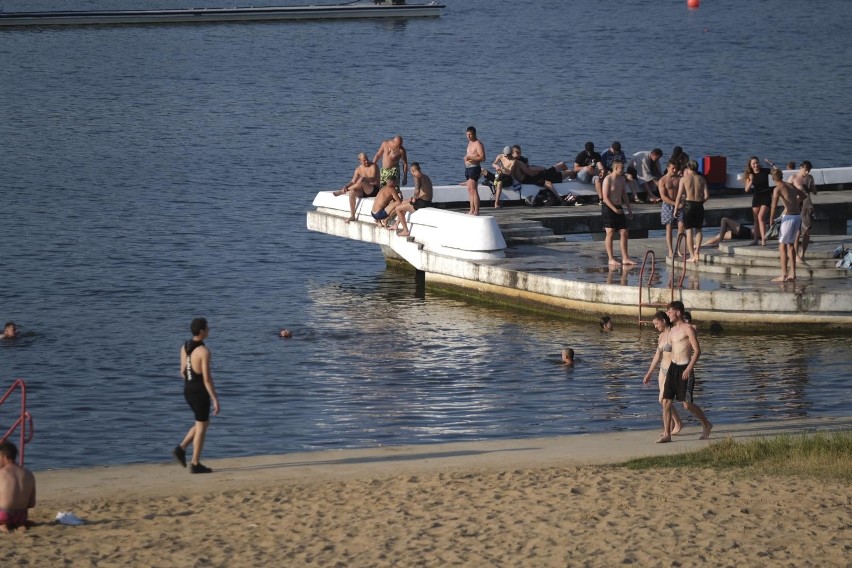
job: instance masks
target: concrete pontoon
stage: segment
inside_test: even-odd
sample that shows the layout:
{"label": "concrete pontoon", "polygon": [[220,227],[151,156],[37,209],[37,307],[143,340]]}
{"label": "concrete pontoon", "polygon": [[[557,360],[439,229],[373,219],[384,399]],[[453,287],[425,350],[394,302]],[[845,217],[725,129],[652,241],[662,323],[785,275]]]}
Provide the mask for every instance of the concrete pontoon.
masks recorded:
{"label": "concrete pontoon", "polygon": [[342,4],[287,6],[163,9],[139,10],[88,10],[21,12],[0,12],[0,26],[112,25],[117,24],[159,24],[225,22],[247,22],[318,19],[438,17],[445,6],[436,2],[409,4],[399,0],[381,0],[377,2],[353,2]]}
{"label": "concrete pontoon", "polygon": [[[816,199],[816,231],[796,283],[772,283],[778,256],[776,243],[766,247],[724,244],[707,252],[699,265],[667,264],[664,238],[630,238],[630,251],[638,266],[610,268],[601,241],[600,207],[490,207],[490,190],[480,187],[481,217],[439,208],[421,209],[410,215],[410,236],[406,238],[375,224],[370,214],[373,199],[360,199],[354,222],[348,224],[349,198],[324,191],[317,195],[306,218],[309,230],[379,245],[388,263],[413,268],[431,285],[478,297],[484,296],[499,303],[519,304],[572,317],[592,319],[604,314],[635,323],[650,318],[656,306],[677,299],[684,302],[697,320],[740,327],[793,326],[845,327],[852,324],[852,283],[847,270],[834,267],[833,252],[840,245],[852,249],[852,238],[846,236],[846,226],[852,211],[852,191],[822,191]],[[723,216],[751,223],[751,196],[741,195],[713,197],[706,205],[705,238],[714,235]],[[631,232],[643,237],[660,229],[660,205],[635,204]],[[434,189],[437,201],[456,203],[467,197],[464,186],[439,186]],[[405,187],[402,194],[409,198],[413,190]],[[575,241],[566,241],[566,235],[575,235]]]}

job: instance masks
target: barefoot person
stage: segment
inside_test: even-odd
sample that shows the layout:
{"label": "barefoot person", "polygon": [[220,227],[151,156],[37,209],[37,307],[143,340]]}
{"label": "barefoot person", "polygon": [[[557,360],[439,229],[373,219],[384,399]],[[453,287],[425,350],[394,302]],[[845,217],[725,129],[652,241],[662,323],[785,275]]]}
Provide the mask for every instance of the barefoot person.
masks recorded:
{"label": "barefoot person", "polygon": [[[653,372],[659,363],[658,383],[659,391],[658,399],[661,406],[663,405],[663,396],[665,381],[671,361],[671,355],[672,347],[669,341],[669,334],[671,327],[671,323],[667,314],[663,311],[658,311],[653,318],[653,324],[655,328],[659,333],[658,345],[651,363],[647,372],[643,379],[643,384],[649,384]],[[675,408],[671,406],[670,411],[670,422],[668,431],[673,435],[677,435],[682,429],[682,422]],[[666,430],[664,425],[664,435]]]}
{"label": "barefoot person", "polygon": [[348,194],[350,207],[350,216],[347,221],[347,223],[355,220],[356,216],[355,211],[357,199],[365,197],[374,197],[378,192],[380,188],[379,183],[379,170],[377,164],[370,162],[365,153],[358,153],[359,164],[356,168],[350,182],[339,190],[334,192],[335,197],[344,194]]}
{"label": "barefoot person", "polygon": [[[632,265],[636,263],[630,259],[628,253],[628,238],[627,219],[632,219],[633,215],[625,188],[624,165],[621,160],[614,160],[612,164],[613,170],[604,180],[602,187],[602,203],[601,208],[602,224],[606,231],[605,246],[610,265],[618,265],[613,253],[613,240],[615,231],[619,231],[622,259],[621,265]],[[628,212],[626,216],[623,210],[625,204]]]}
{"label": "barefoot person", "polygon": [[678,174],[678,163],[674,161],[670,160],[667,165],[666,174],[662,176],[658,183],[659,194],[662,201],[661,208],[661,223],[666,226],[666,240],[669,257],[673,257],[674,252],[673,247],[673,226],[677,223],[678,234],[682,233],[684,229],[683,222],[683,210],[679,208],[677,216],[675,216],[675,201],[681,177]]}
{"label": "barefoot person", "polygon": [[695,329],[683,320],[684,306],[681,301],[673,301],[668,306],[666,312],[672,324],[667,341],[671,344],[671,360],[666,377],[663,392],[663,421],[664,431],[656,443],[664,443],[671,442],[672,404],[675,399],[683,403],[684,408],[696,416],[702,424],[703,428],[702,434],[699,439],[704,440],[709,438],[712,427],[701,408],[693,402],[693,393],[695,380],[694,369],[696,363],[700,356],[701,352]]}
{"label": "barefoot person", "polygon": [[200,460],[209,424],[210,408],[212,402],[214,416],[219,413],[220,407],[212,377],[210,352],[203,342],[209,335],[208,321],[204,318],[194,318],[189,326],[193,337],[180,348],[180,371],[184,381],[184,396],[188,404],[193,411],[195,419],[194,425],[190,428],[181,444],[175,447],[172,454],[186,468],[186,448],[190,445],[194,446],[190,466],[190,473],[209,473],[213,470],[201,464]]}
{"label": "barefoot person", "polygon": [[702,231],[704,220],[704,204],[709,198],[709,190],[705,178],[698,173],[698,163],[691,159],[687,164],[684,174],[679,183],[678,191],[675,201],[674,215],[676,216],[682,199],[684,200],[683,207],[683,222],[686,233],[687,250],[690,256],[687,260],[693,262],[698,262],[700,248],[703,235]]}
{"label": "barefoot person", "polygon": [[[396,185],[397,181],[396,177],[392,176],[386,179],[386,185],[382,187],[374,200],[371,215],[374,219],[376,224],[384,227],[388,227],[388,220],[395,210],[402,202],[401,195]],[[404,230],[407,232],[407,225],[403,216],[400,220]]]}
{"label": "barefoot person", "polygon": [[[407,184],[407,175],[408,169],[407,152],[403,145],[403,138],[398,135],[393,138],[382,142],[373,160],[377,165],[381,157],[380,186],[384,186],[388,177],[394,176],[397,180],[402,179],[402,185]],[[400,179],[400,161],[402,164],[402,176]]]}
{"label": "barefoot person", "polygon": [[466,134],[468,141],[466,152],[464,157],[466,186],[469,194],[470,206],[469,215],[479,215],[479,209],[480,201],[478,193],[478,180],[481,175],[482,169],[480,164],[484,161],[486,157],[483,143],[478,139],[475,127],[469,126],[466,130]]}
{"label": "barefoot person", "polygon": [[754,237],[754,233],[751,228],[733,219],[724,216],[721,221],[719,233],[705,242],[703,246],[711,246],[716,245],[726,240],[752,240]]}
{"label": "barefoot person", "polygon": [[422,172],[419,162],[413,162],[410,167],[410,171],[414,179],[414,194],[409,200],[400,204],[395,210],[398,219],[388,227],[395,228],[397,222],[402,223],[404,228],[396,234],[400,236],[406,237],[410,235],[410,230],[406,224],[405,214],[424,208],[433,207],[432,199],[433,193],[433,185],[430,177]]}
{"label": "barefoot person", "polygon": [[28,470],[20,466],[16,462],[18,451],[17,447],[11,441],[0,442],[0,533],[8,533],[14,531],[27,531],[29,524],[28,511],[36,505],[36,483],[33,474]]}
{"label": "barefoot person", "polygon": [[804,160],[798,172],[792,175],[787,181],[805,193],[806,197],[802,203],[801,246],[797,251],[799,259],[804,260],[804,256],[810,241],[810,232],[814,217],[813,204],[811,198],[811,194],[817,195],[817,192],[813,177],[810,173],[812,166],[810,161]]}
{"label": "barefoot person", "polygon": [[[779,233],[779,251],[781,270],[781,275],[773,280],[773,282],[783,282],[796,280],[796,265],[797,257],[795,249],[801,225],[801,206],[807,195],[792,184],[782,181],[782,171],[775,167],[771,171],[771,176],[776,185],[773,191],[770,212],[770,219],[774,219],[775,211],[780,198],[786,211],[782,217]],[[788,273],[788,259],[791,267]]]}
{"label": "barefoot person", "polygon": [[761,167],[759,157],[751,156],[747,164],[744,174],[744,187],[746,193],[753,192],[752,205],[755,237],[753,244],[760,242],[761,246],[765,246],[767,225],[766,224],[766,213],[768,212],[772,197],[772,190],[769,185],[769,177],[770,169]]}

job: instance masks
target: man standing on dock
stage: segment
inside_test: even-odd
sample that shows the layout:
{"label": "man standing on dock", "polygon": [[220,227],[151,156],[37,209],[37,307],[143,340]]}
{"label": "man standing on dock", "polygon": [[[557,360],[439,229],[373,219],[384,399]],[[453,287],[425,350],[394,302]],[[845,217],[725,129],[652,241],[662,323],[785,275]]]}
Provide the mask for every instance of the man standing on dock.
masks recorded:
{"label": "man standing on dock", "polygon": [[[407,183],[408,164],[407,157],[407,153],[403,145],[403,139],[399,134],[393,138],[382,142],[373,160],[374,163],[378,163],[381,157],[380,187],[384,186],[388,177],[392,176],[402,180],[402,186]],[[402,176],[400,177],[399,165],[402,161]]]}
{"label": "man standing on dock", "polygon": [[468,190],[470,202],[469,215],[479,215],[479,207],[480,201],[478,193],[478,180],[481,175],[481,162],[485,161],[486,157],[483,143],[477,137],[476,128],[470,125],[466,130],[468,142],[465,157],[464,155],[466,185]]}
{"label": "man standing on dock", "polygon": [[[633,215],[625,188],[624,163],[620,160],[614,160],[612,164],[613,172],[606,176],[603,181],[601,194],[602,198],[601,210],[602,224],[606,232],[605,241],[605,246],[610,266],[616,266],[620,263],[615,260],[613,252],[613,240],[615,231],[619,231],[622,260],[621,265],[636,265],[628,256],[628,239],[627,218],[632,219]],[[623,208],[626,204],[628,212],[626,217]]]}
{"label": "man standing on dock", "polygon": [[703,205],[709,198],[709,190],[705,178],[697,173],[698,165],[696,161],[690,160],[687,164],[684,175],[680,180],[674,208],[674,216],[676,217],[680,206],[683,199],[683,221],[686,232],[686,240],[688,252],[690,256],[687,261],[698,263],[699,251],[703,237],[704,209]]}
{"label": "man standing on dock", "polygon": [[671,347],[671,360],[664,385],[662,394],[664,431],[656,443],[666,443],[671,442],[671,429],[672,404],[675,399],[683,402],[683,407],[697,417],[703,426],[702,434],[698,439],[705,440],[709,438],[712,426],[699,406],[693,403],[693,393],[695,380],[694,367],[701,354],[700,347],[695,329],[684,320],[684,304],[679,301],[673,301],[668,306],[666,312],[672,324],[669,334],[669,343]]}

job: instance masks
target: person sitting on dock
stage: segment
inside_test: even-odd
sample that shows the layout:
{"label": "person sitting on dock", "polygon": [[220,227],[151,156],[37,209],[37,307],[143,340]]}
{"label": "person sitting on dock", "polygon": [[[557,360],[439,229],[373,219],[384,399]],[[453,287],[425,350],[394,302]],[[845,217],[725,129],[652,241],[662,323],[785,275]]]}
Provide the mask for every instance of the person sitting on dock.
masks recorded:
{"label": "person sitting on dock", "polygon": [[[397,180],[393,175],[387,178],[385,186],[381,188],[373,203],[371,214],[374,219],[376,224],[387,228],[389,218],[402,201],[396,184]],[[403,215],[399,220],[403,227],[403,230],[407,232],[407,225]]]}
{"label": "person sitting on dock", "polygon": [[678,235],[684,231],[683,222],[683,212],[681,208],[675,217],[675,200],[681,177],[677,173],[678,164],[670,159],[667,165],[666,174],[659,180],[658,185],[659,193],[662,200],[661,209],[661,223],[666,226],[666,241],[669,257],[673,257],[674,253],[673,244],[673,226],[677,221]]}
{"label": "person sitting on dock", "polygon": [[749,240],[753,239],[754,233],[751,228],[733,219],[724,216],[721,221],[720,230],[719,234],[709,239],[703,246],[711,246],[716,245],[726,240]]}
{"label": "person sitting on dock", "polygon": [[[781,275],[772,281],[777,282],[796,281],[796,253],[795,249],[801,225],[801,206],[807,194],[790,183],[782,181],[782,171],[775,167],[771,171],[771,177],[775,181],[770,210],[770,218],[774,219],[776,207],[780,198],[785,210],[781,223],[779,234],[779,250],[781,269]],[[788,259],[791,267],[788,273]]]}
{"label": "person sitting on dock", "polygon": [[347,223],[355,220],[356,216],[355,212],[357,200],[359,198],[376,196],[380,188],[379,183],[379,170],[377,164],[370,162],[365,153],[358,153],[359,165],[355,168],[353,176],[349,183],[339,190],[334,192],[335,197],[349,193],[350,214]]}
{"label": "person sitting on dock", "polygon": [[417,210],[434,206],[432,201],[433,193],[433,185],[429,176],[423,173],[418,162],[413,162],[410,166],[410,171],[414,179],[414,195],[407,201],[403,202],[394,209],[398,219],[391,224],[390,223],[389,228],[394,229],[398,222],[403,224],[404,229],[396,234],[400,236],[406,237],[410,235],[410,230],[406,224],[405,217],[407,213],[412,213]]}
{"label": "person sitting on dock", "polygon": [[595,151],[593,142],[590,141],[585,144],[585,149],[576,155],[573,167],[578,181],[585,184],[593,184],[598,175],[598,173],[602,168],[601,154]]}
{"label": "person sitting on dock", "polygon": [[810,232],[814,217],[813,204],[811,198],[811,194],[817,195],[817,192],[813,177],[810,173],[812,166],[810,161],[804,160],[798,172],[792,175],[787,181],[792,184],[798,189],[805,193],[806,197],[802,203],[801,218],[802,216],[801,229],[801,246],[797,252],[799,259],[804,260],[804,256],[810,240]]}
{"label": "person sitting on dock", "polygon": [[482,176],[485,180],[485,184],[491,186],[494,197],[494,207],[499,209],[503,186],[514,184],[514,178],[507,173],[509,168],[512,151],[512,147],[505,146],[502,153],[497,155],[491,166],[495,169],[495,173],[491,173],[487,169],[483,169]]}
{"label": "person sitting on dock", "polygon": [[677,172],[679,176],[683,176],[687,164],[689,160],[689,155],[683,151],[682,147],[678,146],[675,146],[672,151],[670,158],[670,160],[675,162],[677,165]]}
{"label": "person sitting on dock", "polygon": [[[620,160],[616,160],[612,162],[613,171],[603,181],[601,194],[602,198],[601,212],[602,224],[606,232],[605,246],[610,266],[620,264],[615,259],[613,253],[613,239],[615,231],[619,231],[622,260],[621,265],[635,265],[634,261],[629,258],[628,251],[628,238],[627,219],[632,219],[633,215],[625,188],[624,163]],[[623,206],[627,207],[627,216],[623,210]]]}
{"label": "person sitting on dock", "polygon": [[637,187],[638,191],[646,194],[646,200],[652,203],[657,203],[661,200],[655,191],[655,187],[658,179],[662,177],[659,165],[659,161],[662,156],[662,150],[657,147],[650,151],[642,151],[634,153],[626,165],[626,170],[628,174],[628,180],[632,176]]}
{"label": "person sitting on dock", "polygon": [[709,189],[704,177],[697,173],[698,165],[696,161],[690,160],[687,164],[685,172],[679,183],[674,212],[675,216],[683,199],[683,222],[686,233],[686,242],[689,256],[686,261],[698,262],[700,248],[703,235],[702,231],[704,220],[704,203],[710,198]]}
{"label": "person sitting on dock", "polygon": [[381,157],[380,186],[384,186],[388,177],[393,176],[400,180],[400,162],[402,162],[402,186],[407,183],[408,162],[406,150],[403,145],[403,140],[402,136],[398,135],[393,138],[382,142],[372,161],[378,164]]}

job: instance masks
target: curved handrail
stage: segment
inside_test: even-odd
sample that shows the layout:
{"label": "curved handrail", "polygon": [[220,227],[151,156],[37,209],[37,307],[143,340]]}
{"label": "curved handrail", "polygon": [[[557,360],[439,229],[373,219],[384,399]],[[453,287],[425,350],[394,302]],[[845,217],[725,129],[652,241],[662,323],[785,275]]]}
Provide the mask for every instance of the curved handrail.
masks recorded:
{"label": "curved handrail", "polygon": [[[682,265],[681,274],[677,285],[678,289],[682,289],[687,270],[687,266],[685,233],[679,233],[676,243],[675,250],[675,254],[672,261],[673,277],[674,279],[674,273],[676,269],[676,263],[679,254],[682,261]],[[672,280],[672,301],[674,301],[674,286]],[[681,243],[683,243],[683,249],[681,253]]]}
{"label": "curved handrail", "polygon": [[32,440],[34,430],[32,417],[26,409],[26,385],[24,381],[20,379],[16,379],[0,399],[0,407],[5,402],[16,388],[20,388],[21,392],[21,411],[19,416],[2,437],[0,437],[0,442],[5,441],[19,426],[20,428],[19,464],[23,467],[25,456],[25,445]]}
{"label": "curved handrail", "polygon": [[[655,274],[655,268],[656,264],[654,250],[648,249],[644,255],[639,277],[638,325],[641,327],[644,322],[642,318],[642,307],[650,303],[651,298],[651,294],[650,290],[652,281]],[[644,278],[645,268],[648,262],[649,256],[651,260],[650,273],[646,281]],[[648,303],[643,302],[643,291],[647,289]]]}

